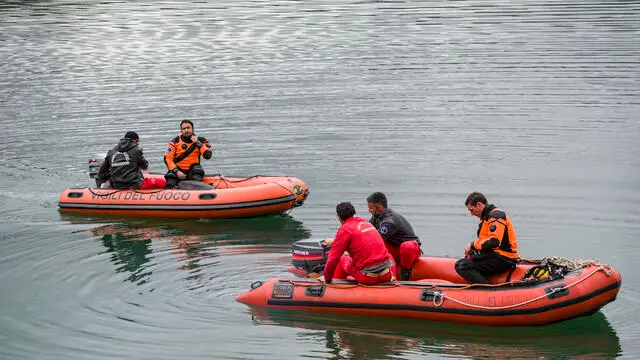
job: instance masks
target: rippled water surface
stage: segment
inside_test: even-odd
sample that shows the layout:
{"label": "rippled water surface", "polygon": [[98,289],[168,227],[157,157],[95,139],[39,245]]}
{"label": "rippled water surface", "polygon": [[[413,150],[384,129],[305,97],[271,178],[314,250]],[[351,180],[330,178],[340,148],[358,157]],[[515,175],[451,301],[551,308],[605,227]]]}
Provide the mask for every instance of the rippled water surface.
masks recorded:
{"label": "rippled water surface", "polygon": [[[6,134],[0,156],[0,359],[143,359],[206,358],[253,359],[318,358],[477,358],[499,354],[503,358],[640,358],[640,293],[638,236],[640,232],[640,1],[245,1],[228,2],[0,1],[0,122]],[[540,328],[500,329],[400,320],[251,310],[233,299],[256,281],[287,274],[291,241],[332,236],[337,228],[333,207],[340,201],[352,201],[360,215],[366,215],[365,197],[374,191],[385,191],[392,207],[410,219],[428,254],[458,256],[474,235],[476,223],[463,206],[465,196],[476,189],[488,194],[489,200],[508,211],[517,228],[523,257],[594,257],[619,269],[625,281],[617,300],[592,316]],[[72,216],[58,213],[58,197],[66,187],[91,185],[86,166],[91,154],[107,152],[128,129],[138,132],[152,171],[163,172],[162,154],[168,141],[178,135],[180,119],[193,119],[197,133],[215,143],[215,158],[204,163],[206,172],[240,176],[259,174],[290,175],[303,179],[312,191],[307,203],[286,216],[220,221],[173,221]]]}

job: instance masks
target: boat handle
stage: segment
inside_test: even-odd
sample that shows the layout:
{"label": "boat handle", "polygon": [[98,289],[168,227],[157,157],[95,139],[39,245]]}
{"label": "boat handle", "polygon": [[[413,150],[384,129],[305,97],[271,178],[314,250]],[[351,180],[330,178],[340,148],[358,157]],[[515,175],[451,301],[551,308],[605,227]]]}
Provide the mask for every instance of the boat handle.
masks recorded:
{"label": "boat handle", "polygon": [[216,198],[217,196],[217,194],[215,193],[202,193],[204,194],[200,194],[199,197],[200,200],[212,200]]}

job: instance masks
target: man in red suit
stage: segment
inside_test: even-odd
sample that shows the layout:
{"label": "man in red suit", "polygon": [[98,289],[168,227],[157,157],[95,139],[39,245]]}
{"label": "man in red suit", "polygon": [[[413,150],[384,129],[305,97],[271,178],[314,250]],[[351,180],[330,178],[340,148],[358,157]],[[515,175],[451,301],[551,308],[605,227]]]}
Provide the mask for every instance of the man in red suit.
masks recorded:
{"label": "man in red suit", "polygon": [[[336,234],[335,238],[326,240],[324,245],[332,245],[324,271],[324,278],[327,283],[331,283],[332,279],[346,279],[347,275],[350,275],[361,284],[372,285],[389,281],[395,281],[395,262],[387,250],[384,241],[374,226],[365,219],[355,216],[355,210],[352,204],[347,201],[336,205],[336,212],[341,225]],[[346,250],[349,255],[342,255]]]}

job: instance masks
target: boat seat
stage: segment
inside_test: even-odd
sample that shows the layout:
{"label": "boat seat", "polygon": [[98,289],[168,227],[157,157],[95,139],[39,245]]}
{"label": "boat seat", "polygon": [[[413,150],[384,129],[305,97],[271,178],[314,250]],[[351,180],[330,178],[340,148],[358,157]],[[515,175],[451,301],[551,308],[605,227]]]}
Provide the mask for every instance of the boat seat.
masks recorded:
{"label": "boat seat", "polygon": [[180,190],[210,190],[214,188],[212,186],[201,181],[189,180],[183,180],[178,183],[178,187],[176,187]]}

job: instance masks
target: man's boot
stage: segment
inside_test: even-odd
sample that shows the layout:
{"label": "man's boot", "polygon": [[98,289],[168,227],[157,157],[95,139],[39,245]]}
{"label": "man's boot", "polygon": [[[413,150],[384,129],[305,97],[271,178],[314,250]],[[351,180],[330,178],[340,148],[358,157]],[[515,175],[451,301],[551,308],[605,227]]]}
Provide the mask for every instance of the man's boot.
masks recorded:
{"label": "man's boot", "polygon": [[408,269],[402,269],[400,270],[399,279],[401,281],[406,281],[410,280],[412,269],[410,268]]}

